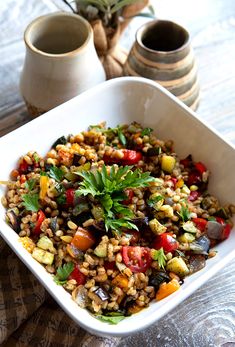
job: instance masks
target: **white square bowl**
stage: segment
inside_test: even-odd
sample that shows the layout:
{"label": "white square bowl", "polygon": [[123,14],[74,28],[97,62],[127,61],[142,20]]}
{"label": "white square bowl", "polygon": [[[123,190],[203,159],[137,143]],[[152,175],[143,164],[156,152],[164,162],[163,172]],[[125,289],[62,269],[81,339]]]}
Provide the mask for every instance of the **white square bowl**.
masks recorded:
{"label": "white square bowl", "polygon": [[[15,166],[19,157],[30,150],[37,150],[41,155],[45,155],[55,140],[62,135],[74,134],[85,129],[91,124],[96,124],[105,120],[109,126],[136,121],[141,123],[146,127],[153,128],[158,137],[164,140],[174,139],[176,153],[183,159],[189,154],[193,155],[194,160],[204,162],[212,174],[209,186],[209,191],[217,196],[222,203],[230,202],[234,204],[235,196],[235,151],[233,146],[222,139],[220,135],[202,121],[189,109],[168,92],[156,83],[146,79],[133,77],[125,77],[108,81],[80,95],[25,125],[0,139],[1,166],[0,171],[0,180],[8,180],[10,172]],[[62,287],[55,284],[51,275],[38,263],[31,256],[18,241],[19,237],[5,222],[5,209],[0,205],[0,234],[18,256],[33,273],[69,316],[82,327],[94,334],[105,336],[125,336],[141,330],[154,323],[186,298],[235,257],[235,233],[233,229],[229,239],[223,242],[217,247],[218,255],[207,261],[207,267],[187,278],[179,291],[159,302],[152,302],[150,306],[139,313],[125,319],[117,325],[109,325],[96,319],[86,310],[79,307]],[[0,196],[4,194],[4,188],[0,187]]]}

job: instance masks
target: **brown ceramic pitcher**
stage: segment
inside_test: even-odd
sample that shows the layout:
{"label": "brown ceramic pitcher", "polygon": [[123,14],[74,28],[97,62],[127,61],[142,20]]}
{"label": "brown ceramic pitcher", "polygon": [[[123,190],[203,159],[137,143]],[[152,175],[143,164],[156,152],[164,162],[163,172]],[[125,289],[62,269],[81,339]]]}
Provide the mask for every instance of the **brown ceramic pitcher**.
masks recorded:
{"label": "brown ceramic pitcher", "polygon": [[186,29],[173,22],[164,20],[154,20],[142,26],[137,32],[135,42],[128,56],[128,58],[124,66],[124,75],[139,76],[146,77],[159,83],[176,96],[188,106],[195,110],[199,103],[199,86],[197,78],[197,73],[194,56],[190,42],[189,34]]}

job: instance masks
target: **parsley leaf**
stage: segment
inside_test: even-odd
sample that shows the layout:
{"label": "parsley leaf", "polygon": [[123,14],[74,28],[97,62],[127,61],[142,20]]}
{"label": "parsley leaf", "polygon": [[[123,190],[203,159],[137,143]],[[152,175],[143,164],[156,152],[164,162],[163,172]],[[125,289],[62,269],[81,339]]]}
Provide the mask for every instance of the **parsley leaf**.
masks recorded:
{"label": "parsley leaf", "polygon": [[162,247],[159,250],[151,249],[151,255],[152,259],[158,262],[159,266],[159,267],[164,269],[165,265],[166,265],[166,261],[167,259],[164,253],[164,251]]}
{"label": "parsley leaf", "polygon": [[30,191],[34,189],[36,182],[36,180],[34,179],[29,179],[29,180],[25,182],[25,188],[29,190]]}
{"label": "parsley leaf", "polygon": [[190,212],[187,206],[183,206],[182,204],[180,212],[178,212],[179,215],[183,221],[184,222],[188,221],[190,218]]}
{"label": "parsley leaf", "polygon": [[154,129],[150,128],[146,127],[148,128],[144,128],[141,133],[141,136],[146,136],[144,135],[149,136],[150,135],[153,130]]}
{"label": "parsley leaf", "polygon": [[69,262],[62,265],[64,266],[58,267],[57,272],[54,278],[54,280],[57,284],[62,285],[66,283],[67,281],[67,279],[74,269],[74,263],[73,262]]}
{"label": "parsley leaf", "polygon": [[23,205],[25,206],[26,210],[36,212],[39,210],[39,194],[29,194],[31,193],[22,195],[23,201]]}
{"label": "parsley leaf", "polygon": [[111,219],[113,218],[105,218],[105,227],[107,232],[110,229],[119,234],[120,232],[120,228],[124,227],[125,228],[130,229],[134,229],[138,231],[138,227],[127,218]]}
{"label": "parsley leaf", "polygon": [[112,324],[117,324],[121,321],[126,318],[125,316],[117,312],[117,315],[110,316],[106,315],[107,316],[103,315],[96,315],[96,318],[103,322],[109,323]]}
{"label": "parsley leaf", "polygon": [[64,176],[64,174],[63,170],[55,166],[53,166],[50,168],[49,175],[49,176],[59,182],[61,182]]}
{"label": "parsley leaf", "polygon": [[127,142],[126,138],[122,131],[120,127],[119,126],[117,131],[119,140],[122,145],[126,146]]}

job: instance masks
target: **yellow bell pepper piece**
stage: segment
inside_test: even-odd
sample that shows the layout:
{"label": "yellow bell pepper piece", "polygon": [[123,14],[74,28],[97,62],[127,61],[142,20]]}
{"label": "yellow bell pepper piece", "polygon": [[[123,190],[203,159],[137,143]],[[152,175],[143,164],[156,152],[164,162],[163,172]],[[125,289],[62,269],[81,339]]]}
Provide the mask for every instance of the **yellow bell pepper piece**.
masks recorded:
{"label": "yellow bell pepper piece", "polygon": [[157,301],[161,300],[176,291],[180,288],[180,286],[179,282],[174,278],[168,283],[165,282],[161,284],[160,285],[159,289],[156,294],[156,299]]}
{"label": "yellow bell pepper piece", "polygon": [[182,188],[184,184],[184,181],[181,177],[177,182],[176,184],[176,188]]}
{"label": "yellow bell pepper piece", "polygon": [[45,199],[49,185],[49,180],[48,176],[46,176],[42,175],[41,177],[40,175],[40,190],[39,197],[41,200]]}
{"label": "yellow bell pepper piece", "polygon": [[119,287],[124,288],[128,288],[128,285],[129,281],[127,277],[121,274],[117,275],[112,281],[112,284]]}

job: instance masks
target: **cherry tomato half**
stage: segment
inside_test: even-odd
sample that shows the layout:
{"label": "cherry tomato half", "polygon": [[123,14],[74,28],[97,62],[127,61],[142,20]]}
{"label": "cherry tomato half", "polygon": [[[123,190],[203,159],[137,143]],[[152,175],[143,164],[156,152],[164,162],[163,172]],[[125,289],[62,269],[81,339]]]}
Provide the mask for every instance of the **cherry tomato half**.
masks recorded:
{"label": "cherry tomato half", "polygon": [[86,277],[79,269],[77,265],[76,265],[74,269],[70,275],[69,278],[69,280],[72,279],[76,280],[78,286],[79,285],[84,285],[86,282]]}
{"label": "cherry tomato half", "polygon": [[122,257],[125,264],[133,273],[144,272],[150,267],[151,262],[151,258],[150,251],[149,249],[145,247],[135,246],[123,246],[122,249]]}
{"label": "cherry tomato half", "polygon": [[46,218],[44,212],[41,210],[38,211],[37,221],[35,226],[33,230],[33,233],[37,235],[39,235],[41,232],[41,225],[45,218]]}
{"label": "cherry tomato half", "polygon": [[163,248],[166,253],[171,252],[175,250],[179,247],[179,243],[176,240],[171,234],[172,233],[164,233],[162,234],[157,236],[154,241],[152,247],[153,248],[158,250],[159,249]]}
{"label": "cherry tomato half", "polygon": [[123,158],[119,159],[120,158],[113,158],[109,156],[105,155],[104,155],[103,159],[106,164],[111,164],[118,163],[124,166],[125,165],[133,165],[138,163],[142,158],[142,153],[134,150],[124,149],[120,150],[122,151],[124,155]]}
{"label": "cherry tomato half", "polygon": [[123,149],[124,157],[122,159],[122,164],[125,165],[133,165],[138,163],[142,158],[142,153],[134,150]]}
{"label": "cherry tomato half", "polygon": [[196,228],[203,232],[205,229],[207,224],[207,220],[206,220],[202,218],[193,218],[192,220],[196,226]]}

